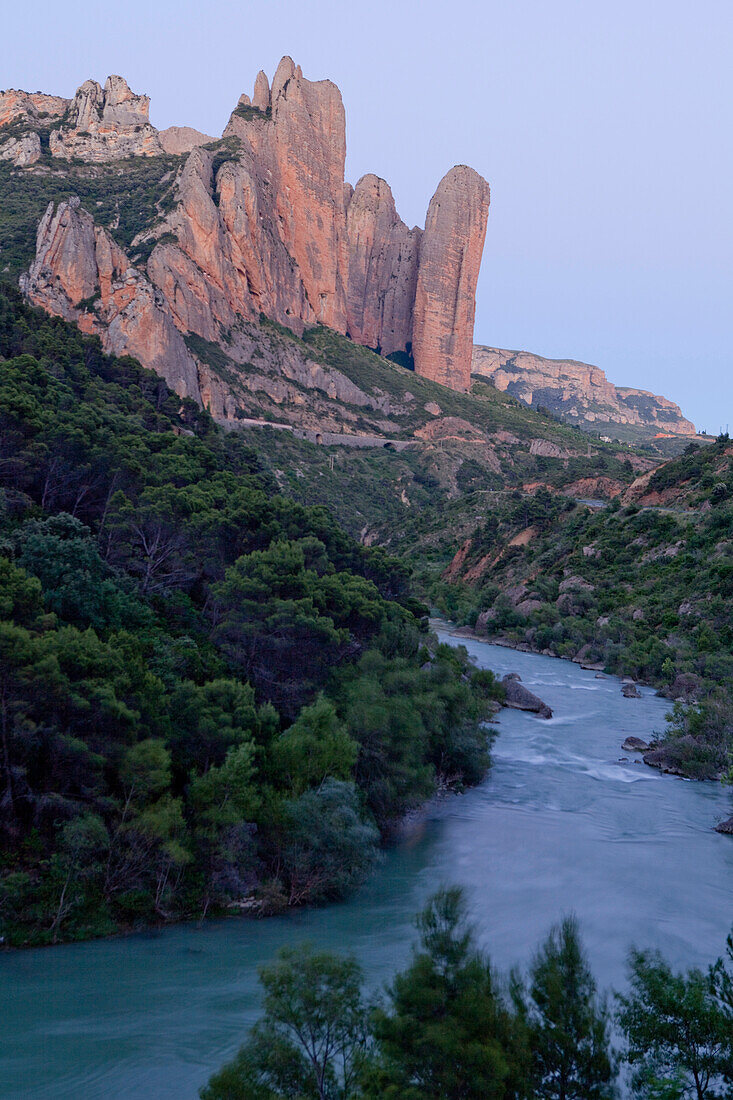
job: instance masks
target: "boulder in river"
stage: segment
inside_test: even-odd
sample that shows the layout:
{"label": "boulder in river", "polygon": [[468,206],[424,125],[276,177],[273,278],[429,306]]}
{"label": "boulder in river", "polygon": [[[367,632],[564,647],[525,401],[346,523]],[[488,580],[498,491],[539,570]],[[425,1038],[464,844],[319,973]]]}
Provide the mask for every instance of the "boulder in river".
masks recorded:
{"label": "boulder in river", "polygon": [[536,713],[543,718],[552,718],[552,709],[520,683],[520,677],[515,673],[505,675],[502,681],[506,694],[505,705],[512,708],[524,710]]}
{"label": "boulder in river", "polygon": [[641,695],[635,683],[624,683],[622,686],[622,695],[626,698],[641,698]]}
{"label": "boulder in river", "polygon": [[628,736],[624,741],[622,745],[622,750],[630,752],[639,752],[644,753],[650,751],[650,745],[641,739],[635,736]]}
{"label": "boulder in river", "polygon": [[719,823],[715,827],[716,831],[722,834],[733,835],[733,815],[727,819]]}

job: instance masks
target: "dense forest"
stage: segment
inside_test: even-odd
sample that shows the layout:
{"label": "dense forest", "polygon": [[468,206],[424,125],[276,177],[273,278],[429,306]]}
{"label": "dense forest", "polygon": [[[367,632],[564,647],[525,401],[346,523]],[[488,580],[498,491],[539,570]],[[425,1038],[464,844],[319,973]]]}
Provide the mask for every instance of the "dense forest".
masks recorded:
{"label": "dense forest", "polygon": [[182,917],[245,909],[265,912],[339,896],[362,880],[379,857],[379,841],[402,816],[442,786],[477,783],[489,765],[489,736],[483,724],[501,690],[489,673],[475,671],[461,650],[439,645],[427,629],[426,610],[411,594],[409,568],[380,549],[361,546],[339,528],[325,508],[300,505],[280,494],[253,450],[132,360],[111,358],[74,327],[29,308],[13,289],[0,290],[0,934],[11,944],[58,942]]}

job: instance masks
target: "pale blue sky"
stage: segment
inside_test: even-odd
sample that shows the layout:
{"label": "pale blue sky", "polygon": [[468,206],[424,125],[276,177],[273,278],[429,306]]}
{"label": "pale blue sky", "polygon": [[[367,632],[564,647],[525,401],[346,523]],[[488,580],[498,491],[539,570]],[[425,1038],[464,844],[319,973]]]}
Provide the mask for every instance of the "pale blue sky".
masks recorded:
{"label": "pale blue sky", "polygon": [[614,382],[653,390],[678,401],[699,426],[713,433],[733,419],[733,214],[733,0],[453,0],[449,2],[261,0],[255,3],[130,0],[100,4],[56,1],[3,4],[0,85],[71,95],[83,79],[118,73],[151,98],[151,119],[158,127],[184,123],[219,135],[241,91],[249,91],[261,66],[271,76],[281,55],[289,52],[310,79],[329,77],[341,87],[347,111],[348,179],[372,170],[390,181],[401,216],[411,224],[423,224],[428,201],[442,175],[455,163],[470,163],[491,181],[492,205],[478,297],[476,341],[597,363]]}

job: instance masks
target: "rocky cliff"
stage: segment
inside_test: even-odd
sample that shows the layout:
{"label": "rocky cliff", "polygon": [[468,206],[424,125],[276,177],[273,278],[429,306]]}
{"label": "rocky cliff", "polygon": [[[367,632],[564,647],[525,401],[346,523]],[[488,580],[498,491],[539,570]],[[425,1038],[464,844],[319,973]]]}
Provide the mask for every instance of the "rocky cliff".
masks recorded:
{"label": "rocky cliff", "polygon": [[[286,56],[270,84],[264,73],[258,74],[252,96],[243,94],[218,142],[186,127],[159,132],[150,123],[148,97],[134,94],[121,77],[109,77],[103,88],[92,79],[81,85],[72,101],[14,91],[0,94],[1,155],[27,170],[48,159],[98,164],[135,157],[185,156],[172,177],[165,204],[152,207],[126,258],[118,247],[115,272],[132,271],[141,295],[154,302],[155,318],[163,307],[167,321],[183,337],[193,336],[228,349],[235,328],[265,316],[299,333],[319,323],[413,367],[417,373],[455,389],[469,388],[476,287],[488,216],[489,186],[471,168],[455,167],[444,178],[430,204],[425,231],[408,228],[399,217],[388,184],[370,174],[352,187],[345,182],[345,114],[339,90],[330,80],[312,81]],[[95,260],[75,243],[83,221],[83,238],[114,241],[115,223],[89,226],[78,208],[63,204],[46,214],[39,230],[36,258],[23,281],[26,292],[35,303],[67,317],[78,307],[77,288],[89,285]],[[150,352],[136,328],[124,346],[130,303],[112,317],[113,297],[103,295],[93,321],[109,350],[134,354],[146,365],[160,369],[160,339]],[[182,360],[176,351],[171,377],[180,374]],[[58,244],[66,233],[68,248]]]}
{"label": "rocky cliff", "polygon": [[362,176],[348,200],[347,213],[347,229],[349,249],[349,270],[347,312],[347,328],[351,338],[386,355],[411,351],[413,317],[422,231],[418,228],[408,229],[397,213],[391,189],[385,181],[373,174]]}
{"label": "rocky cliff", "polygon": [[431,201],[421,242],[413,326],[413,355],[422,373],[446,385],[468,390],[470,383],[476,288],[486,232],[489,207],[489,187],[485,180],[473,170],[465,166],[457,166],[444,177]]}
{"label": "rocky cliff", "polygon": [[163,152],[157,131],[149,122],[149,100],[147,96],[134,94],[121,76],[109,76],[103,88],[94,80],[86,80],[77,91],[59,128],[51,131],[49,144],[52,156],[68,159],[78,157],[87,161],[102,161],[137,156],[154,156]]}
{"label": "rocky cliff", "polygon": [[58,316],[75,321],[85,333],[101,335],[106,350],[114,354],[130,354],[154,370],[180,395],[200,402],[199,382],[196,365],[162,298],[146,277],[136,269],[106,231],[96,226],[91,216],[81,208],[78,197],[55,208],[51,202],[38,230],[36,258],[28,274],[21,279],[21,287],[33,303]]}
{"label": "rocky cliff", "polygon": [[614,386],[599,367],[572,360],[552,360],[527,352],[511,351],[476,345],[473,350],[473,373],[487,379],[498,389],[509,393],[529,406],[545,408],[571,423],[616,438],[625,438],[630,433],[640,437],[659,434],[695,435],[695,426],[683,416],[679,407],[667,398],[640,390]]}

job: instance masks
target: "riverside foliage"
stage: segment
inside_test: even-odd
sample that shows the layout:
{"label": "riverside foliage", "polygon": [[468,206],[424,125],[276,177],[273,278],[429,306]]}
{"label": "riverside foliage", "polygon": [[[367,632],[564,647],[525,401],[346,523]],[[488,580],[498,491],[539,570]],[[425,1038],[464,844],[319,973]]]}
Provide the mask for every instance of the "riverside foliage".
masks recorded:
{"label": "riverside foliage", "polygon": [[439,644],[427,632],[423,608],[410,593],[408,567],[378,549],[366,549],[342,532],[324,508],[308,508],[280,495],[240,436],[221,432],[201,409],[173,395],[161,380],[130,359],[113,359],[71,326],[26,307],[15,291],[0,290],[0,918],[5,943],[52,943],[149,923],[248,906],[264,911],[337,897],[363,879],[378,857],[379,835],[444,781],[456,785],[477,781],[488,767],[488,735],[482,724],[499,689],[489,675],[472,670],[464,653]]}
{"label": "riverside foliage", "polygon": [[203,1100],[390,1100],[612,1100],[617,1096],[620,1061],[629,1063],[634,1097],[647,1100],[726,1100],[733,1096],[733,939],[728,937],[726,954],[705,971],[697,969],[676,973],[660,954],[633,950],[629,958],[630,991],[615,998],[621,1047],[615,1051],[611,1039],[612,1015],[606,998],[599,996],[574,918],[566,918],[552,930],[533,958],[526,977],[515,971],[507,979],[495,971],[467,922],[464,897],[457,888],[439,890],[418,918],[419,942],[408,967],[394,978],[384,997],[369,1004],[362,991],[362,974],[354,958],[314,952],[307,946],[282,949],[275,962],[261,969],[265,1011],[234,1060],[214,1075],[200,1094]]}

